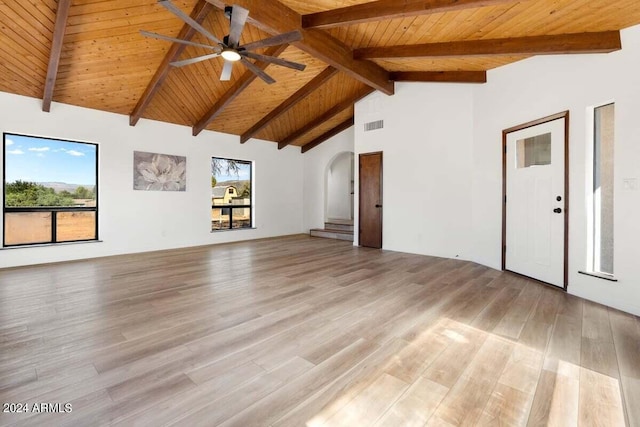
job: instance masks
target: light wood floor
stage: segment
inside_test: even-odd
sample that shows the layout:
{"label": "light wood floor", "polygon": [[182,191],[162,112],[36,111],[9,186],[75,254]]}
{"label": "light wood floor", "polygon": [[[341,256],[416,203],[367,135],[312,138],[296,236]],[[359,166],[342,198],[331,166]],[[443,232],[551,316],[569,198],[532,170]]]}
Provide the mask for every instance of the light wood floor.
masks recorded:
{"label": "light wood floor", "polygon": [[607,426],[640,425],[640,321],[636,317],[576,298],[542,285],[468,262],[351,247],[350,243],[298,236],[286,238],[0,271],[0,402],[45,403],[73,403],[71,414],[0,414],[0,424],[63,426],[67,425],[292,426],[420,426],[499,425]]}

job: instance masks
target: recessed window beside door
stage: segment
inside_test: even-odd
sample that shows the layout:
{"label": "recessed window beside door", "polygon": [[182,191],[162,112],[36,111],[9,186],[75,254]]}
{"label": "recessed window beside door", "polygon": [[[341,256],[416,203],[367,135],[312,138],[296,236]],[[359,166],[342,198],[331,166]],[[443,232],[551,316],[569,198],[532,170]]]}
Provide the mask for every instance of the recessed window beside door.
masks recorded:
{"label": "recessed window beside door", "polygon": [[590,207],[592,211],[591,232],[591,252],[590,267],[592,272],[613,276],[614,270],[614,169],[615,105],[612,103],[594,108],[593,159],[593,166],[591,179],[592,202]]}

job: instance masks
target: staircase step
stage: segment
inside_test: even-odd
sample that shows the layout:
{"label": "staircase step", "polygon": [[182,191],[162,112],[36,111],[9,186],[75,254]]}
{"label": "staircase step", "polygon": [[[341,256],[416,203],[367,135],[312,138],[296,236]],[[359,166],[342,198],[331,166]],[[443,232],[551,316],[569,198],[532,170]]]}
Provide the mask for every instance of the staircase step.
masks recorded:
{"label": "staircase step", "polygon": [[325,226],[324,228],[328,230],[337,230],[350,231],[352,232],[354,228],[352,220],[351,222],[343,221],[337,222],[339,221],[331,221],[329,222],[325,222]]}
{"label": "staircase step", "polygon": [[353,232],[351,231],[340,230],[320,229],[311,229],[309,234],[313,237],[317,237],[334,239],[341,240],[349,241],[353,241]]}

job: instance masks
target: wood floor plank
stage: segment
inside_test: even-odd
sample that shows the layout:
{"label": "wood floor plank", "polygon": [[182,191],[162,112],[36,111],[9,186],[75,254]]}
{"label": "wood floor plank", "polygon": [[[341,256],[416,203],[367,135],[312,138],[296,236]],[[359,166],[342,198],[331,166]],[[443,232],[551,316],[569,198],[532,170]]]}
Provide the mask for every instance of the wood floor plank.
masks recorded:
{"label": "wood floor plank", "polygon": [[533,396],[524,392],[499,383],[496,386],[478,422],[478,426],[524,426],[526,425]]}
{"label": "wood floor plank", "polygon": [[582,340],[582,316],[574,317],[566,315],[558,314],[555,323],[547,350],[544,367],[548,370],[556,372],[560,361],[579,367],[581,362]]}
{"label": "wood floor plank", "polygon": [[408,384],[388,374],[382,374],[382,375],[340,410],[325,422],[325,426],[350,427],[354,425],[371,425],[382,416],[390,406],[392,406],[401,394],[408,388]]}
{"label": "wood floor plank", "polygon": [[417,379],[407,391],[402,395],[376,424],[377,427],[387,426],[392,427],[398,426],[415,427],[423,426],[433,413],[449,390],[445,387],[421,377]]}
{"label": "wood floor plank", "polygon": [[321,425],[349,402],[363,390],[389,366],[391,361],[406,348],[406,341],[399,339],[395,339],[383,345],[371,354],[360,361],[352,368],[317,392],[309,396],[276,421],[273,426]]}
{"label": "wood floor plank", "polygon": [[613,338],[609,318],[607,307],[588,301],[584,302],[583,315],[583,337],[594,340],[613,342]]}
{"label": "wood floor plank", "polygon": [[522,344],[516,344],[510,357],[498,381],[501,384],[512,388],[528,395],[533,395],[535,391],[544,357],[544,354],[534,349]]}
{"label": "wood floor plank", "polygon": [[621,374],[627,376],[640,379],[640,341],[637,336],[640,334],[640,323],[636,317],[613,309],[609,310],[611,327]]}
{"label": "wood floor plank", "polygon": [[99,375],[92,363],[80,366],[71,366],[71,369],[64,369],[56,371],[42,372],[38,373],[37,377],[37,381],[31,382],[14,387],[8,387],[0,392],[0,401],[6,402],[9,401],[27,401],[32,400],[37,396],[54,390],[63,388],[68,385],[81,381],[87,381]]}
{"label": "wood floor plank", "polygon": [[87,417],[96,412],[104,410],[114,403],[110,399],[106,391],[102,390],[82,396],[69,402],[73,407],[79,407],[83,408],[83,412],[69,413],[39,413],[13,424],[22,427],[31,426],[54,425],[59,426],[82,425],[81,419]]}
{"label": "wood floor plank", "polygon": [[619,379],[619,371],[615,348],[613,342],[597,340],[583,337],[581,347],[581,367],[601,373],[612,378]]}
{"label": "wood floor plank", "polygon": [[633,426],[640,425],[640,405],[636,404],[640,399],[640,340],[637,335],[640,335],[640,323],[637,317],[613,309],[609,309],[609,316],[617,361],[621,378],[621,382],[628,424]]}
{"label": "wood floor plank", "polygon": [[427,369],[423,375],[427,378],[448,388],[452,387],[468,366],[473,360],[487,338],[487,334],[483,333],[479,333],[471,328],[464,327],[463,325],[453,323],[449,320],[443,334],[453,341],[448,346]]}
{"label": "wood floor plank", "polygon": [[516,339],[520,337],[521,332],[525,325],[533,309],[536,305],[542,293],[542,288],[535,286],[526,286],[518,296],[502,319],[494,329],[493,332],[503,336]]}
{"label": "wood floor plank", "polygon": [[433,418],[428,421],[427,426],[437,424],[441,420],[452,425],[469,426],[477,424],[496,384],[512,352],[515,344],[497,337],[488,337],[472,361],[464,371],[461,378],[454,385],[433,414]]}
{"label": "wood floor plank", "polygon": [[0,391],[7,389],[13,388],[17,387],[37,381],[38,378],[36,369],[32,366],[28,366],[28,367],[11,372],[0,376]]}
{"label": "wood floor plank", "polygon": [[[488,425],[574,426],[579,425],[640,425],[640,322],[638,318],[558,291],[522,277],[465,261],[354,247],[351,243],[295,236],[0,270],[0,402],[71,402],[72,414],[0,414],[0,425],[188,425],[297,426],[344,425],[427,425],[431,426]],[[211,269],[212,262],[226,267]]]}
{"label": "wood floor plank", "polygon": [[620,386],[618,380],[591,370],[583,368],[581,371],[580,384],[579,419],[578,424],[601,427],[625,427],[625,422],[624,413],[620,391]]}
{"label": "wood floor plank", "polygon": [[185,414],[186,411],[176,412],[177,418],[169,424],[174,425],[205,426],[217,425],[234,416],[253,403],[271,394],[285,384],[313,368],[313,364],[300,358],[295,357],[277,369],[255,379],[232,392],[210,397],[206,405],[199,408],[189,408],[195,412]]}
{"label": "wood floor plank", "polygon": [[521,290],[508,287],[502,287],[497,295],[473,321],[473,326],[474,326],[485,331],[489,331],[493,330],[506,314],[514,300],[518,297],[521,292]]}
{"label": "wood floor plank", "polygon": [[338,378],[340,372],[350,369],[357,364],[360,359],[372,353],[378,346],[374,343],[360,339],[339,353],[301,375],[284,385],[274,393],[251,405],[229,420],[229,424],[246,426],[253,425],[259,426],[272,423],[277,420],[278,414],[287,412],[303,401],[306,395],[313,394]]}
{"label": "wood floor plank", "polygon": [[[235,361],[230,360],[223,362],[216,363],[216,370],[219,374],[211,377],[200,383],[191,379],[198,384],[196,388],[191,390],[187,393],[174,394],[170,400],[157,403],[151,407],[131,417],[127,417],[113,424],[126,426],[133,425],[160,425],[210,404],[213,399],[240,388],[262,376],[266,375],[265,371],[250,362],[240,365],[222,372],[222,367],[227,367]],[[206,373],[211,373],[213,369],[209,369]]]}
{"label": "wood floor plank", "polygon": [[549,371],[543,369],[538,382],[534,399],[528,420],[527,426],[533,427],[552,426],[564,426],[569,427],[574,426],[578,426],[578,410],[580,386],[579,379],[566,376],[562,374]]}
{"label": "wood floor plank", "polygon": [[113,424],[119,421],[130,417],[134,417],[141,412],[150,407],[160,404],[166,400],[170,400],[175,396],[183,393],[187,393],[195,389],[196,385],[184,374],[175,375],[167,377],[162,381],[147,389],[142,389],[136,393],[129,396],[125,399],[110,403],[94,411],[82,411],[89,413],[85,414],[79,413],[65,419],[58,425],[63,426],[86,425],[95,425],[99,423],[104,423]]}
{"label": "wood floor plank", "polygon": [[386,370],[387,373],[409,384],[418,380],[420,376],[426,369],[448,346],[450,342],[443,336],[436,332],[426,331],[423,335],[416,340],[407,344],[403,352],[390,363]]}
{"label": "wood floor plank", "polygon": [[625,412],[630,426],[640,425],[640,406],[636,403],[640,401],[640,379],[629,377],[623,375],[621,379],[623,394],[623,403],[626,410]]}

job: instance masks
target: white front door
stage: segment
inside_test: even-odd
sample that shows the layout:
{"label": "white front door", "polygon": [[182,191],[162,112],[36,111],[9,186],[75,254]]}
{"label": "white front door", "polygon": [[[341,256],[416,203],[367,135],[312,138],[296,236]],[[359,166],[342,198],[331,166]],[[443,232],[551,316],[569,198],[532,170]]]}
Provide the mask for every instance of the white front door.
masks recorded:
{"label": "white front door", "polygon": [[506,139],[506,228],[505,269],[560,287],[564,287],[565,183],[565,118],[560,118],[551,121],[509,133]]}

